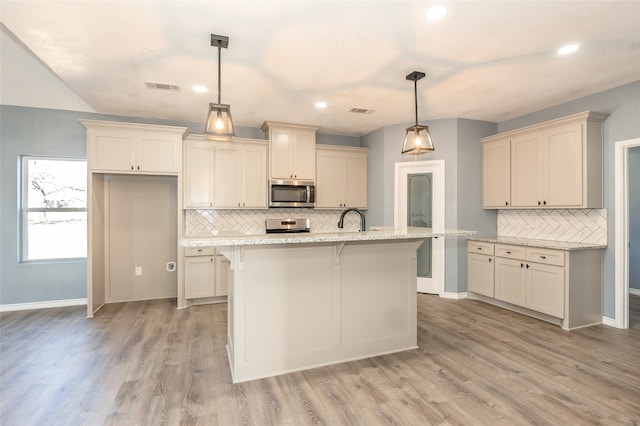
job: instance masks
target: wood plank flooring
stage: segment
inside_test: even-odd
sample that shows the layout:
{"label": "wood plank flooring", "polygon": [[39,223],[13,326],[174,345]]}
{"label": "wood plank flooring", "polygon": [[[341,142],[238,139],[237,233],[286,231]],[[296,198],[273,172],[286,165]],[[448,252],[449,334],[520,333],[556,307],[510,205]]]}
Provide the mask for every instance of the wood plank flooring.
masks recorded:
{"label": "wood plank flooring", "polygon": [[175,299],[106,305],[93,320],[84,318],[85,307],[5,313],[0,316],[0,425],[13,425],[380,425],[388,424],[407,425],[587,425],[591,424],[622,425],[640,424],[640,297],[631,297],[631,329],[623,330],[599,326],[567,332],[555,326],[473,300],[450,300],[418,294],[418,342],[420,349],[232,385],[226,354],[226,304],[175,309]]}

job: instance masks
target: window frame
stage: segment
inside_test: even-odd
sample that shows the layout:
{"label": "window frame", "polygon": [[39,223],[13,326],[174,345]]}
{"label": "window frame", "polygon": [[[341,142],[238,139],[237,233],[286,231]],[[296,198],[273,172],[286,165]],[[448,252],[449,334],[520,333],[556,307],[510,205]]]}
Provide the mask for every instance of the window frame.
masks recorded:
{"label": "window frame", "polygon": [[[86,261],[87,256],[81,257],[63,257],[32,259],[28,259],[28,213],[49,212],[61,213],[70,212],[83,212],[87,214],[86,218],[88,223],[88,211],[87,206],[89,201],[87,196],[86,204],[84,208],[54,208],[40,207],[28,208],[29,199],[28,195],[30,182],[29,177],[29,169],[28,164],[29,160],[64,161],[75,161],[87,163],[87,158],[40,155],[21,155],[20,158],[19,200],[20,234],[20,263],[67,263],[82,262]],[[88,179],[87,181],[87,195],[88,193]]]}

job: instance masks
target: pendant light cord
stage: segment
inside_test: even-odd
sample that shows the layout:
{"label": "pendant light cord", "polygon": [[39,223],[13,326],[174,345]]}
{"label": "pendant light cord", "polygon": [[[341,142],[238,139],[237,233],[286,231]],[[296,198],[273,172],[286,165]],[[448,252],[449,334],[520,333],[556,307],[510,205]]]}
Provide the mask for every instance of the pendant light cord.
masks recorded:
{"label": "pendant light cord", "polygon": [[414,80],[414,91],[415,109],[415,124],[418,125],[418,114],[417,95],[417,80]]}
{"label": "pendant light cord", "polygon": [[[218,40],[218,104],[221,104],[221,42],[222,41]],[[417,110],[416,113],[417,115]]]}

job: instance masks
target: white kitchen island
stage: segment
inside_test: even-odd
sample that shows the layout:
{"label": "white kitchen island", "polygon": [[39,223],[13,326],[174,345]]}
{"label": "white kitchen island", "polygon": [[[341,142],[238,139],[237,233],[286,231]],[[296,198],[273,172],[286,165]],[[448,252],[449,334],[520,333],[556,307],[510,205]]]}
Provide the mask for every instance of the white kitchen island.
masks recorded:
{"label": "white kitchen island", "polygon": [[451,236],[474,235],[471,231],[447,230],[440,231],[412,227],[400,229],[380,228],[371,231],[318,234],[231,235],[181,240],[180,245],[186,247],[215,246],[230,262],[228,306],[228,351],[233,383],[241,382],[341,362],[417,348],[416,289],[416,250],[426,238]]}

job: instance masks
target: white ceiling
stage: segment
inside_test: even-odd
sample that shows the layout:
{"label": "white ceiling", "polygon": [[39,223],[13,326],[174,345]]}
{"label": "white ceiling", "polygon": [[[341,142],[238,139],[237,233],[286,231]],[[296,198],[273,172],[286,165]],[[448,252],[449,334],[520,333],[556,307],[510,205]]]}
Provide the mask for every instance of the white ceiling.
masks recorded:
{"label": "white ceiling", "polygon": [[[222,103],[229,103],[236,126],[258,127],[266,120],[318,125],[321,133],[359,136],[386,125],[411,122],[414,116],[413,84],[404,77],[416,69],[428,75],[418,82],[419,121],[457,117],[499,122],[634,81],[640,78],[640,1],[443,1],[449,11],[442,21],[426,21],[425,12],[434,2],[380,0],[376,1],[48,1],[41,2],[1,0],[0,17],[3,24],[97,113],[203,122],[209,102],[217,102],[217,48],[210,46],[210,33],[230,36],[229,49],[222,49]],[[145,82],[180,85],[179,93],[146,89]],[[579,43],[582,47],[572,55],[558,56],[556,50],[567,43]],[[353,107],[376,110],[370,115],[361,115],[347,112]],[[190,88],[197,83],[209,87],[209,93],[196,93]],[[328,108],[319,111],[314,105],[319,99],[328,102]]]}

